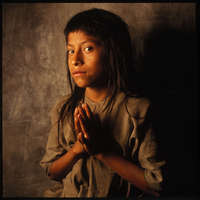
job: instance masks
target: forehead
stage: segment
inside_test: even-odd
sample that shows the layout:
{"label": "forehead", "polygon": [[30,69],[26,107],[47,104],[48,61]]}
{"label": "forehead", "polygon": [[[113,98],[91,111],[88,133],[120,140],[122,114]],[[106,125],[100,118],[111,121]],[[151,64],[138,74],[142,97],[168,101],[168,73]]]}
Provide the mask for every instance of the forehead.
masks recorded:
{"label": "forehead", "polygon": [[67,40],[67,44],[70,45],[83,43],[88,42],[92,42],[99,43],[100,41],[97,37],[93,36],[90,35],[84,32],[85,31],[77,30],[79,31],[70,32],[68,35]]}

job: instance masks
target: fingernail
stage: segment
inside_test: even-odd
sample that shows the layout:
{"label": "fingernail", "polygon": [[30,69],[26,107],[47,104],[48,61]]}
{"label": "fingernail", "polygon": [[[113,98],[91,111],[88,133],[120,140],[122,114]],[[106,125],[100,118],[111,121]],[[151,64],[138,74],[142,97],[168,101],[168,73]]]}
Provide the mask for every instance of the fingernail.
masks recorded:
{"label": "fingernail", "polygon": [[85,133],[85,138],[88,139],[89,139],[88,135],[86,134]]}

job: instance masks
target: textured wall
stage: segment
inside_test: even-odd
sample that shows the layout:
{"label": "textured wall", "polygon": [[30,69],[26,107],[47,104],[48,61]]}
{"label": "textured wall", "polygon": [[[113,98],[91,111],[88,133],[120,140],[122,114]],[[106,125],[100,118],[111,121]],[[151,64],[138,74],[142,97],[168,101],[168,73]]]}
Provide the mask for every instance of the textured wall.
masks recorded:
{"label": "textured wall", "polygon": [[[195,65],[195,5],[187,3],[143,3],[122,3],[118,4],[112,3],[76,3],[72,4],[62,3],[38,3],[28,4],[20,3],[16,4],[3,4],[3,11],[3,193],[5,197],[35,197],[42,196],[44,189],[51,185],[53,181],[49,181],[40,167],[39,162],[43,156],[48,134],[50,127],[49,111],[58,97],[68,92],[66,81],[65,60],[65,43],[63,33],[64,26],[69,18],[79,11],[94,7],[104,8],[121,15],[129,25],[135,43],[138,67],[141,72],[141,79],[150,97],[158,106],[164,120],[160,124],[159,129],[165,141],[163,147],[163,151],[169,161],[168,177],[174,177],[177,188],[182,189],[192,185],[195,175],[196,145],[195,140],[195,111],[196,105],[195,98]],[[143,75],[147,72],[148,76]]]}

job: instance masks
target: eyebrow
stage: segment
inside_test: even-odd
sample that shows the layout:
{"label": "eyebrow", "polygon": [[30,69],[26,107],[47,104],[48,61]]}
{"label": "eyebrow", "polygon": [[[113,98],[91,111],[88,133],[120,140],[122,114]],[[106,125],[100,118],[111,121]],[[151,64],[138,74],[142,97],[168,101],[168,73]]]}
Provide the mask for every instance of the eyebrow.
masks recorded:
{"label": "eyebrow", "polygon": [[[92,42],[97,44],[101,44],[100,43],[98,40],[94,40],[90,39],[92,40],[87,40],[80,43],[82,45],[88,42]],[[69,46],[73,47],[75,45],[68,43],[67,42],[67,46]]]}

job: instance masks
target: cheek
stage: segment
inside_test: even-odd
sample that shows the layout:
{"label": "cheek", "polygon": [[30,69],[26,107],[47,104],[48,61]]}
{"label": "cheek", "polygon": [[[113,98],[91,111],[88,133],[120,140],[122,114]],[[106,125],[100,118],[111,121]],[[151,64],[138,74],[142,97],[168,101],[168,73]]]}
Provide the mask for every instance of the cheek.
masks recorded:
{"label": "cheek", "polygon": [[101,71],[102,67],[102,62],[103,64],[102,59],[102,57],[98,55],[93,57],[92,57],[88,59],[88,64],[93,67],[94,67],[94,70],[97,71]]}
{"label": "cheek", "polygon": [[97,69],[98,72],[101,73],[104,71],[103,67],[103,63],[101,58],[99,58],[96,63],[96,66],[98,66]]}

